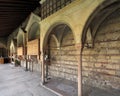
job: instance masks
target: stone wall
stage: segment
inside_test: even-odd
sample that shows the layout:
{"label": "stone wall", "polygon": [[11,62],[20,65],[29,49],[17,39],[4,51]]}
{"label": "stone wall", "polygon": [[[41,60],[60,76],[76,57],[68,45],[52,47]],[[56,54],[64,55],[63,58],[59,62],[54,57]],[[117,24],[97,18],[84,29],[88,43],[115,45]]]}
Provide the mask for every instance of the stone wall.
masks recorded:
{"label": "stone wall", "polygon": [[82,61],[83,67],[83,81],[84,83],[92,86],[96,86],[100,88],[106,88],[104,89],[113,88],[119,89],[120,87],[120,17],[118,16],[112,16],[103,23],[99,29],[99,30],[96,35],[94,43],[94,48],[84,48],[83,53],[83,57]]}
{"label": "stone wall", "polygon": [[73,36],[73,34],[72,33],[68,33],[65,37],[64,35],[61,45],[61,47],[57,46],[55,39],[53,38],[50,39],[50,63],[48,69],[49,75],[52,76],[58,77],[74,81],[77,81],[77,60],[76,56],[75,43]]}

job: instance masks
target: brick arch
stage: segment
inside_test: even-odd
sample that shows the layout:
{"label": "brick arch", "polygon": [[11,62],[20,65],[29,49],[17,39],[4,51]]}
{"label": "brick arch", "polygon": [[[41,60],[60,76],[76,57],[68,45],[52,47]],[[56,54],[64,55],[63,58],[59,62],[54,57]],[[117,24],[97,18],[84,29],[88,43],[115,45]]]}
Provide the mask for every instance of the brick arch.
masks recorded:
{"label": "brick arch", "polygon": [[[118,35],[119,36],[120,36],[119,29],[119,22],[120,14],[118,14],[118,18],[116,14],[120,12],[120,10],[118,10],[120,7],[120,1],[118,0],[108,1],[106,0],[101,4],[97,8],[91,15],[85,25],[84,28],[82,36],[82,40],[83,48],[81,53],[82,55],[82,71],[83,83],[86,84],[87,84],[93,87],[94,84],[94,87],[102,88],[106,89],[111,87],[112,88],[116,88],[116,90],[119,86],[115,83],[120,83],[119,73],[117,70],[120,70],[115,66],[120,66],[118,58],[120,58],[120,54],[118,49],[116,48],[120,48],[119,44],[119,40],[116,40],[117,37],[119,39]],[[93,39],[92,43],[95,44],[91,47],[88,42],[87,46],[86,43],[88,30],[89,28],[93,38]],[[112,80],[113,78],[118,78],[113,80]],[[94,25],[95,27],[92,26]],[[117,32],[118,30],[118,34]],[[99,17],[101,18],[98,18]],[[113,36],[114,35],[116,36]],[[118,63],[115,63],[116,62]]]}
{"label": "brick arch", "polygon": [[[60,22],[59,23],[52,25],[53,26],[49,29],[50,31],[48,35],[48,37],[44,37],[48,39],[46,39],[46,43],[45,45],[47,46],[44,46],[44,54],[46,55],[47,52],[49,60],[49,65],[45,65],[48,67],[48,70],[46,70],[48,74],[45,75],[48,76],[48,75],[52,77],[52,76],[59,77],[65,79],[71,80],[73,81],[77,81],[77,61],[76,56],[75,58],[76,52],[75,45],[75,41],[73,33],[71,29],[66,23]],[[67,32],[67,34],[62,34],[65,32]],[[65,73],[65,68],[66,70],[68,73]],[[59,31],[61,32],[57,34],[58,31]],[[73,65],[76,66],[76,67],[72,67]],[[54,36],[50,36],[53,34],[54,34]],[[59,70],[55,70],[58,68],[59,68]],[[63,27],[65,26],[65,30]],[[52,71],[56,71],[55,73]],[[62,67],[57,67],[59,66],[62,65],[60,66]],[[54,37],[55,35],[56,39]],[[58,29],[60,28],[61,30]],[[61,45],[59,44],[62,43]],[[48,46],[46,45],[49,44]],[[60,35],[60,39],[59,37]],[[62,29],[63,28],[63,31]],[[74,60],[71,60],[72,59]],[[61,61],[61,64],[60,63]],[[64,67],[65,66],[67,67]],[[54,70],[51,70],[52,69]]]}
{"label": "brick arch", "polygon": [[[106,7],[111,5],[112,4],[116,2],[119,2],[119,0],[110,0],[112,1],[103,0],[103,2],[98,5],[92,12],[93,13],[90,13],[86,21],[84,26],[83,27],[82,35],[80,36],[81,38],[81,42],[84,47],[84,44],[86,37],[87,32],[91,23],[95,17],[100,11],[104,10],[105,7],[106,9]],[[100,25],[105,19],[106,17],[113,13],[116,9],[115,7],[112,11],[111,9],[111,12],[110,12],[104,16],[105,17],[101,19],[100,23],[96,24],[99,26],[97,26],[95,31],[94,34],[96,34],[96,31],[97,29]],[[94,36],[93,35],[93,37],[94,37]]]}
{"label": "brick arch", "polygon": [[[73,35],[75,41],[75,34],[73,30],[72,31],[73,27],[72,29],[73,25],[72,27],[71,24],[65,21],[67,19],[63,20],[59,20],[52,22],[51,26],[48,27],[43,38],[43,42],[42,45],[43,43],[42,48],[43,49],[45,49],[49,35],[53,29],[57,26],[61,24],[65,24],[68,28],[69,27]],[[56,45],[60,45],[60,41],[59,44]],[[69,20],[68,19],[68,21],[69,21]],[[41,33],[41,35],[42,35],[42,34]],[[63,34],[62,33],[62,35],[63,35]],[[61,39],[62,39],[62,38],[61,37]],[[43,51],[44,51],[45,50],[43,50]]]}
{"label": "brick arch", "polygon": [[[61,16],[63,17],[60,17],[56,19],[50,20],[52,21],[48,23],[48,22],[44,25],[47,25],[44,30],[43,30],[45,34],[44,34],[43,38],[42,42],[43,40],[43,46],[42,44],[43,48],[44,48],[47,41],[48,36],[54,27],[60,24],[65,24],[72,30],[75,41],[76,41],[75,34],[73,26],[73,22],[70,18],[66,16]],[[42,36],[42,31],[41,34]]]}

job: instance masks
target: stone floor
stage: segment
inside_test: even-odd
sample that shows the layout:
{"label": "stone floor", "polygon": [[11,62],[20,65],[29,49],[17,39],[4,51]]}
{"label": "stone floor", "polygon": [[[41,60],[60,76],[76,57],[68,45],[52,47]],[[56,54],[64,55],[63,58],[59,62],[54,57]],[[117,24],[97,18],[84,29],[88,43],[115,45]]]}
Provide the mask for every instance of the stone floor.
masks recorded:
{"label": "stone floor", "polygon": [[[51,78],[53,79],[49,79],[47,83],[46,82],[45,86],[61,94],[63,95],[61,96],[78,96],[77,83],[67,80],[59,78]],[[83,96],[120,96],[120,90],[111,89],[105,90],[94,87],[86,86],[88,85],[83,85]]]}
{"label": "stone floor", "polygon": [[20,67],[14,67],[13,65],[9,64],[0,64],[0,96],[59,96],[55,94],[45,88],[41,86],[40,81],[40,75],[37,73],[28,72],[24,71],[24,69]]}
{"label": "stone floor", "polygon": [[78,83],[74,82],[60,78],[51,78],[53,79],[49,79],[48,82],[44,85],[47,87],[63,95],[64,96],[77,96],[78,91],[77,88],[77,84]]}
{"label": "stone floor", "polygon": [[[14,67],[13,65],[9,64],[0,64],[0,96],[77,96],[77,83],[67,80],[59,78],[55,78],[49,79],[47,83],[44,85],[47,87],[43,87],[40,83],[40,74],[35,72],[23,71],[25,70],[21,67]],[[120,90],[113,90],[115,89],[109,90],[104,90],[92,87],[92,88],[87,86],[83,86],[83,96],[120,96]],[[55,94],[51,92],[57,92],[61,94]],[[47,90],[49,89],[55,90],[53,91]]]}

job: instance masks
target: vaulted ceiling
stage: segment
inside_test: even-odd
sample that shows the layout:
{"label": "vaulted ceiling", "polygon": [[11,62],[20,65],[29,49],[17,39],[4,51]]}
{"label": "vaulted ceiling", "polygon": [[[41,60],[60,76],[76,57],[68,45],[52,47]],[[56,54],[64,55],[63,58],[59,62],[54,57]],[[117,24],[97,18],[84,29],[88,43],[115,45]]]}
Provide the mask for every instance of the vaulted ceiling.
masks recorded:
{"label": "vaulted ceiling", "polygon": [[9,36],[9,34],[10,34],[23,22],[32,11],[36,9],[37,6],[39,6],[39,1],[41,0],[0,0],[0,39],[1,37],[3,38]]}

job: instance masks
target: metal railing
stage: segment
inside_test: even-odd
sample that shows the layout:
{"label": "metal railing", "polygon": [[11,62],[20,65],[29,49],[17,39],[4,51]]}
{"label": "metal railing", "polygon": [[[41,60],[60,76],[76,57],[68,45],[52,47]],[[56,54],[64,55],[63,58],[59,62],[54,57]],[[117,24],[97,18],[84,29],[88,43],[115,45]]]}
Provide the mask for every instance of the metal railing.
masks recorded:
{"label": "metal railing", "polygon": [[47,18],[49,16],[59,10],[71,3],[71,2],[75,0],[46,0],[41,6],[41,19]]}

